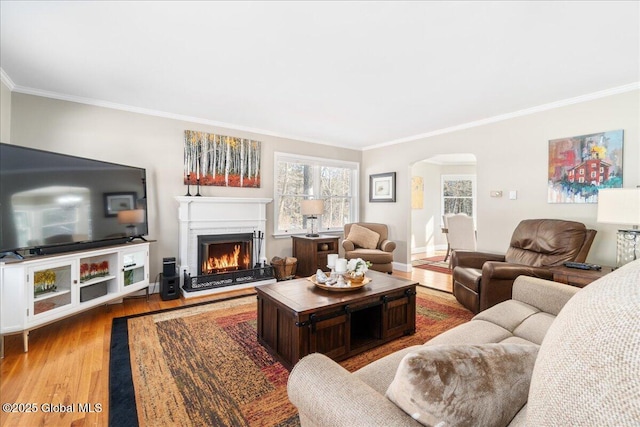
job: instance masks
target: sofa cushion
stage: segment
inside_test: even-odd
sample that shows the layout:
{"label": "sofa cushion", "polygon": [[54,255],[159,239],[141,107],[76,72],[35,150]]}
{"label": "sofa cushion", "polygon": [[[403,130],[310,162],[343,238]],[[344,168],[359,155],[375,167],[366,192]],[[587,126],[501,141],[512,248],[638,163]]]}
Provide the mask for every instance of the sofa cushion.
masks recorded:
{"label": "sofa cushion", "polygon": [[419,422],[425,425],[488,426],[506,426],[526,403],[532,373],[539,346],[533,345],[503,344],[484,344],[482,345],[457,345],[425,346],[421,350],[409,353],[402,360],[393,381],[387,391],[386,396],[397,405]]}
{"label": "sofa cushion", "polygon": [[380,238],[380,234],[376,232],[365,227],[361,226],[357,224],[352,224],[348,235],[346,239],[352,242],[357,246],[367,249],[376,249]]}
{"label": "sofa cushion", "polygon": [[478,345],[481,344],[498,343],[512,336],[512,332],[492,322],[481,320],[473,320],[446,331],[427,341],[426,345],[439,345],[474,344]]}
{"label": "sofa cushion", "polygon": [[513,333],[514,330],[526,319],[540,311],[538,309],[520,301],[514,300],[513,299],[502,302],[479,313],[472,320],[484,320],[500,326]]}
{"label": "sofa cushion", "polygon": [[384,264],[393,262],[393,254],[388,252],[381,251],[376,249],[358,249],[351,251],[347,252],[346,255],[348,259],[358,258],[362,258],[367,260],[374,264]]}
{"label": "sofa cushion", "polygon": [[544,338],[548,330],[555,319],[556,316],[543,312],[539,312],[526,319],[513,331],[514,335],[536,344],[541,345]]}

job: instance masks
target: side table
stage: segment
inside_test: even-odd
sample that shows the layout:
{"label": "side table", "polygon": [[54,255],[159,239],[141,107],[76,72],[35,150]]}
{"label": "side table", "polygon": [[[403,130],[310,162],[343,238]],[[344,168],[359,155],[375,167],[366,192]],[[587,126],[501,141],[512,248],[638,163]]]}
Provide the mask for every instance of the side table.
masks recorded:
{"label": "side table", "polygon": [[554,281],[582,288],[594,281],[613,271],[613,267],[602,266],[602,270],[585,270],[560,266],[550,268],[553,275],[553,281]]}
{"label": "side table", "polygon": [[297,269],[296,274],[300,276],[310,276],[316,273],[317,269],[327,270],[327,254],[338,254],[338,236],[321,235],[318,237],[296,236],[292,236],[292,256],[297,258]]}

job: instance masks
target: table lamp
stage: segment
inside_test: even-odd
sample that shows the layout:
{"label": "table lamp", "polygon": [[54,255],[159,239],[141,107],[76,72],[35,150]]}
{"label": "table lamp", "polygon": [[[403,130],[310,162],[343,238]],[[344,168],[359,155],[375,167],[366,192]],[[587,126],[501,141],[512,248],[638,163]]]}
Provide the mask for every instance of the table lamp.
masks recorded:
{"label": "table lamp", "polygon": [[119,211],[117,215],[118,223],[123,224],[127,224],[126,228],[127,230],[127,236],[132,238],[138,236],[136,225],[144,222],[145,216],[145,209],[132,209],[130,210],[125,210]]}
{"label": "table lamp", "polygon": [[601,189],[598,193],[598,200],[597,221],[600,223],[605,223],[625,225],[631,225],[633,229],[619,229],[617,233],[617,247],[616,260],[617,268],[621,266],[635,260],[639,257],[638,251],[640,242],[640,231],[638,227],[640,224],[640,187],[636,188],[619,188]]}
{"label": "table lamp", "polygon": [[307,216],[309,221],[309,232],[305,235],[308,237],[318,237],[319,235],[314,231],[315,229],[314,227],[317,216],[322,214],[324,210],[324,204],[323,200],[319,199],[309,199],[307,200],[302,200],[300,205],[301,207],[301,214]]}

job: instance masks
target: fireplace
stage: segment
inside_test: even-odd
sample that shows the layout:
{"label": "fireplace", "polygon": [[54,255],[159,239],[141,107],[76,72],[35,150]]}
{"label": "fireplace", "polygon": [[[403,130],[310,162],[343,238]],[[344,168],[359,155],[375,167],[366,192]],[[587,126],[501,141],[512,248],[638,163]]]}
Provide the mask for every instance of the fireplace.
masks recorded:
{"label": "fireplace", "polygon": [[199,266],[198,275],[207,275],[248,269],[253,268],[253,242],[254,236],[250,233],[243,233],[239,234],[203,235],[198,236],[198,252]]}
{"label": "fireplace", "polygon": [[254,246],[259,247],[262,241],[262,234],[254,233],[201,234],[197,236],[198,260],[198,273],[195,277],[188,273],[184,273],[183,295],[188,296],[194,293],[200,294],[205,291],[214,291],[231,287],[236,287],[274,279],[273,269],[255,256],[253,250]]}
{"label": "fireplace", "polygon": [[179,203],[179,220],[180,224],[178,261],[181,278],[181,294],[186,298],[245,288],[276,282],[272,267],[268,265],[264,236],[266,231],[266,206],[272,199],[221,197],[197,197],[184,196],[176,198]]}

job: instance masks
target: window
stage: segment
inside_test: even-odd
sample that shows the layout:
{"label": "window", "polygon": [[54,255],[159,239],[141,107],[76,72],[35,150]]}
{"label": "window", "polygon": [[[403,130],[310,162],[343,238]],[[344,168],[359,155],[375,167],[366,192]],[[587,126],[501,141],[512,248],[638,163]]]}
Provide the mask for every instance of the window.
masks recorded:
{"label": "window", "polygon": [[274,170],[275,177],[274,200],[274,234],[287,235],[305,232],[307,228],[307,218],[302,216],[300,212],[300,201],[306,199],[324,199],[324,213],[319,219],[317,227],[321,231],[342,231],[345,223],[357,221],[359,163],[280,153],[275,153]]}
{"label": "window", "polygon": [[76,232],[78,221],[78,213],[79,209],[77,206],[61,207],[56,206],[42,210],[42,230],[44,239],[58,235],[72,235]]}
{"label": "window", "polygon": [[465,213],[475,219],[476,203],[476,175],[442,175],[441,179],[442,185],[442,214],[454,213]]}

